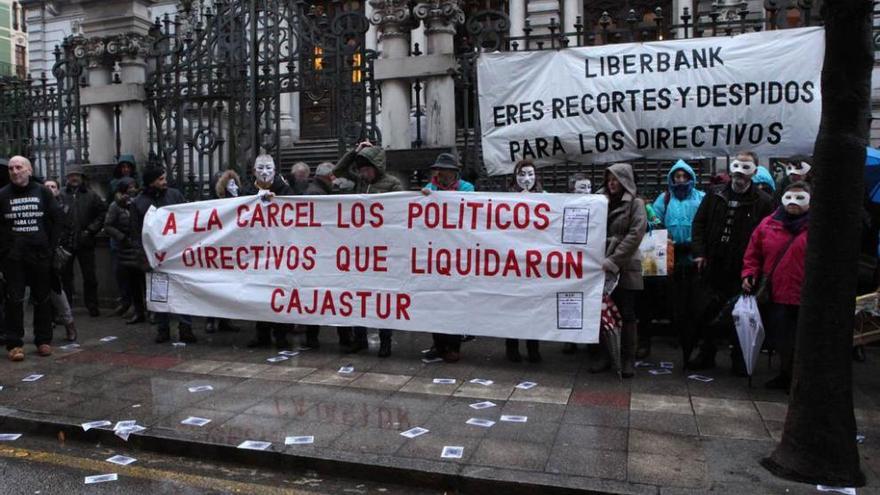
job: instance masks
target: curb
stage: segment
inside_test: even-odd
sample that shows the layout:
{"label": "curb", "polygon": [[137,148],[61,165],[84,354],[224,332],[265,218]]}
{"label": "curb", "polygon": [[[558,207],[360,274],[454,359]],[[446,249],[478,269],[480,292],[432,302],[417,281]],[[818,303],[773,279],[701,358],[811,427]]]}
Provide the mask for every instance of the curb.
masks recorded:
{"label": "curb", "polygon": [[[322,474],[352,478],[463,493],[503,493],[511,495],[612,495],[625,494],[639,495],[656,494],[660,491],[656,486],[593,478],[551,474],[537,475],[515,470],[445,463],[433,463],[427,460],[407,459],[409,465],[391,465],[389,456],[335,452],[330,455],[315,454],[301,455],[272,451],[243,450],[233,446],[203,442],[158,434],[153,429],[153,434],[133,433],[126,444],[131,448],[163,454],[183,456],[279,470],[292,467],[313,470]],[[54,438],[62,431],[68,440],[82,442],[99,442],[112,445],[121,441],[111,430],[95,429],[84,431],[80,425],[43,418],[30,417],[26,414],[6,408],[0,417],[0,426],[4,431],[28,433]]]}

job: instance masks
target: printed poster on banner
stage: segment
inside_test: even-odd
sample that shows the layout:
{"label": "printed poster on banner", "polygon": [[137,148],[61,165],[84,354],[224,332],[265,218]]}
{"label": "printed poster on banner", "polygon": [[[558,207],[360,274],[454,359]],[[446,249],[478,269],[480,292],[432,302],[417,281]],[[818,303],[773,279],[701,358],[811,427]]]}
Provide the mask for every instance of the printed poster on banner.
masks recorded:
{"label": "printed poster on banner", "polygon": [[148,211],[144,223],[143,244],[153,270],[147,275],[148,307],[152,311],[257,321],[383,328],[584,343],[597,342],[604,275],[600,267],[604,258],[607,198],[597,195],[436,192],[429,195],[403,193],[361,195],[276,197],[266,202],[255,196],[176,205]]}
{"label": "printed poster on banner", "polygon": [[754,150],[761,156],[785,156],[812,153],[821,113],[821,74],[824,52],[824,28],[811,27],[743,34],[730,37],[713,37],[550,50],[480,53],[477,64],[483,157],[489,175],[511,174],[515,163],[527,157],[540,166],[564,162],[607,163],[645,158],[667,160],[728,156],[744,149]]}

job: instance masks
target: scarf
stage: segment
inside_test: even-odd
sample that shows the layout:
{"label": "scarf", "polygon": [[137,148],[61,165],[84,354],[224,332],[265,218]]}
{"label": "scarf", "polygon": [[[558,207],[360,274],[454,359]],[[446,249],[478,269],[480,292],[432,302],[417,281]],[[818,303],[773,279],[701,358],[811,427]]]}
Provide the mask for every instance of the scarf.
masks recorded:
{"label": "scarf", "polygon": [[789,232],[796,235],[797,234],[807,227],[809,219],[809,211],[800,215],[792,215],[787,212],[784,207],[779,207],[773,215],[773,218],[780,221],[785,229]]}
{"label": "scarf", "polygon": [[442,186],[439,181],[437,176],[432,178],[431,183],[435,186],[437,190],[450,191],[458,191],[460,184],[460,179],[456,179],[450,186],[446,187]]}
{"label": "scarf", "polygon": [[694,182],[695,181],[691,180],[685,183],[675,183],[670,185],[670,190],[673,196],[679,200],[685,200],[690,194],[694,186]]}

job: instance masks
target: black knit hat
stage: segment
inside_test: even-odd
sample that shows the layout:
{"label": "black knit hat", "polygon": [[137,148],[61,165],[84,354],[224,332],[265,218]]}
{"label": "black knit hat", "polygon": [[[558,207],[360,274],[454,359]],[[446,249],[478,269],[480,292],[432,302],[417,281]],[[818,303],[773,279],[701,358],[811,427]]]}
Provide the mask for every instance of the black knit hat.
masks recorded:
{"label": "black knit hat", "polygon": [[153,182],[164,174],[165,174],[165,169],[160,165],[152,165],[145,167],[142,173],[144,187],[149,187]]}

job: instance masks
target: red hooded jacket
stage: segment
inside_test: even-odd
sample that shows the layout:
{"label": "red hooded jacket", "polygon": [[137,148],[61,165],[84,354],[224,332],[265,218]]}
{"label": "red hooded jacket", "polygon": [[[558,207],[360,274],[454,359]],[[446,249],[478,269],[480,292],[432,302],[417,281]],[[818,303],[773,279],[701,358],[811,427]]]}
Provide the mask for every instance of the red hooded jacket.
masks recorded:
{"label": "red hooded jacket", "polygon": [[806,223],[795,235],[785,229],[781,220],[775,218],[776,214],[771,214],[762,220],[758,227],[753,231],[743,259],[742,279],[751,276],[756,284],[762,274],[767,274],[772,270],[777,259],[792,239],[796,237],[780,260],[771,278],[771,301],[778,304],[799,305],[803,281],[808,229]]}

